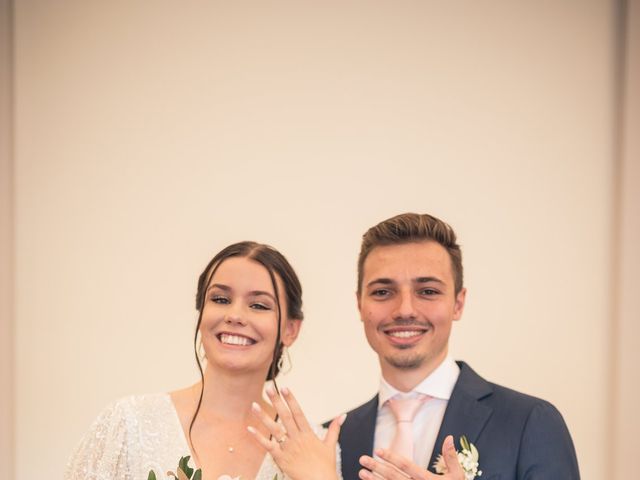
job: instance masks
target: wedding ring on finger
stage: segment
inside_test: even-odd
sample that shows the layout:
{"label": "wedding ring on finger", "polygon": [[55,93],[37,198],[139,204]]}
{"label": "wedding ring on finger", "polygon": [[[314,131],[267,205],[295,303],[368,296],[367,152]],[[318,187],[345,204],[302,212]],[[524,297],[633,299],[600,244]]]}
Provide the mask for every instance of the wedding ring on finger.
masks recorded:
{"label": "wedding ring on finger", "polygon": [[282,445],[288,438],[286,434],[283,434],[281,437],[276,439],[277,443],[282,446]]}

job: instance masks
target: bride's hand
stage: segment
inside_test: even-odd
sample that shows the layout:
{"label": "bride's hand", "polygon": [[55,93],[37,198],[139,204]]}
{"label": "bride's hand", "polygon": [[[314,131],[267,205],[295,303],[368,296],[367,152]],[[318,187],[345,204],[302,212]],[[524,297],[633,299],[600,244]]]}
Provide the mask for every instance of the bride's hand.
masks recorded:
{"label": "bride's hand", "polygon": [[286,388],[281,389],[282,397],[276,393],[273,387],[268,387],[267,393],[281,420],[282,424],[276,422],[263,411],[257,403],[253,403],[253,412],[267,428],[271,435],[269,439],[264,436],[252,426],[249,430],[260,444],[269,452],[282,471],[293,480],[308,480],[312,479],[325,480],[337,479],[336,462],[336,446],[340,429],[346,415],[342,415],[331,422],[324,440],[319,439],[306,419],[298,403],[291,392]]}

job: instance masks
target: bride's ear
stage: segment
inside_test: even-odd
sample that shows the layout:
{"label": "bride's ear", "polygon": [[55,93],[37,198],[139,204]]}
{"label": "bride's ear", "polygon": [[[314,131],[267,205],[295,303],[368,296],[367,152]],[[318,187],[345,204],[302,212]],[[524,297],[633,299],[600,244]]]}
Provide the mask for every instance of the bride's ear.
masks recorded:
{"label": "bride's ear", "polygon": [[281,333],[281,339],[282,343],[286,346],[290,346],[295,341],[298,336],[301,326],[302,321],[298,319],[287,319],[285,322],[284,327]]}

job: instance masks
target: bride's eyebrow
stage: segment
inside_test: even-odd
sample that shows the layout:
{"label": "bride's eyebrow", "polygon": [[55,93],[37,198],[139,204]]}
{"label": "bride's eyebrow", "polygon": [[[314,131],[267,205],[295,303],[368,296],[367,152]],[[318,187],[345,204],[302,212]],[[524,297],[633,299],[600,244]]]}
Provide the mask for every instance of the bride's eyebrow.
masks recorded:
{"label": "bride's eyebrow", "polygon": [[259,296],[263,295],[268,297],[275,301],[275,299],[273,295],[269,292],[257,290],[256,290],[249,292],[250,297],[251,296]]}
{"label": "bride's eyebrow", "polygon": [[231,287],[227,286],[228,285],[221,284],[215,283],[217,284],[212,284],[207,288],[207,292],[208,292],[212,289],[217,288],[224,291],[231,291]]}

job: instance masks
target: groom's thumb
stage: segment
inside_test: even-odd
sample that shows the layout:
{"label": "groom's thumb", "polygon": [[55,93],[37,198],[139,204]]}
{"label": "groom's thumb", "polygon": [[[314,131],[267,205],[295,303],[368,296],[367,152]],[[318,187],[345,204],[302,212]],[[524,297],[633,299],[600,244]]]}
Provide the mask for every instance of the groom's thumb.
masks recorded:
{"label": "groom's thumb", "polygon": [[338,440],[340,430],[346,418],[347,414],[345,413],[338,417],[334,418],[330,424],[328,428],[327,434],[325,438],[325,443],[331,444],[335,445]]}

